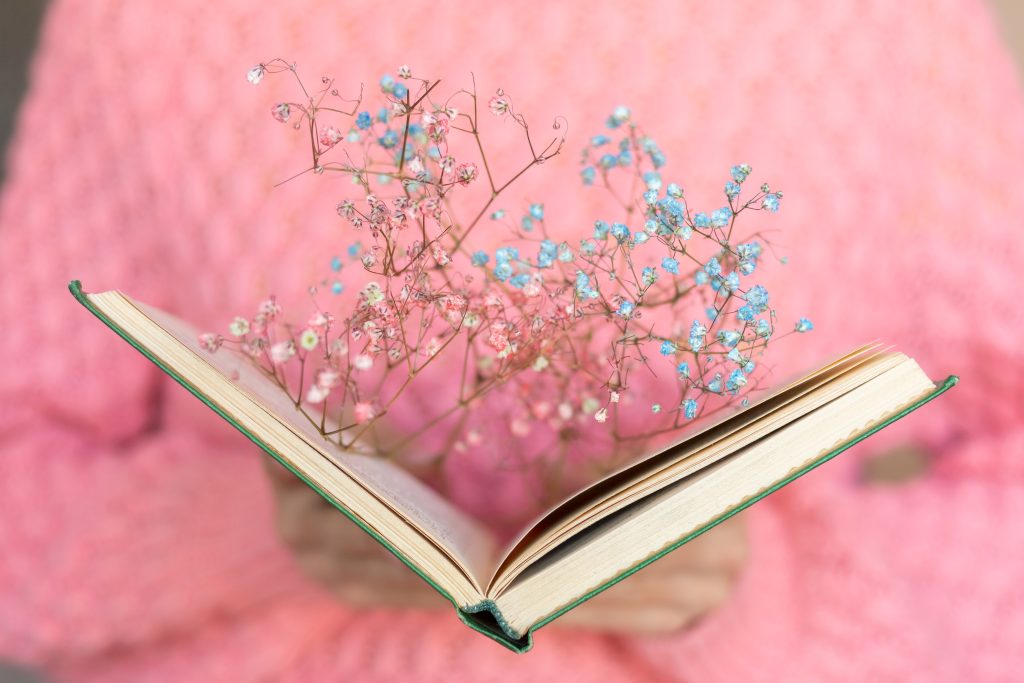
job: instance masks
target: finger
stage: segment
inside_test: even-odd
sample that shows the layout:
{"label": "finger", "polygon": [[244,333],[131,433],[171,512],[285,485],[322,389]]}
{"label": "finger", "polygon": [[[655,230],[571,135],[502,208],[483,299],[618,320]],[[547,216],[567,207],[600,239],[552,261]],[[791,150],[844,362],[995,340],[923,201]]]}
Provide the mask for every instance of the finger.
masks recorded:
{"label": "finger", "polygon": [[696,621],[701,615],[698,611],[657,605],[635,606],[628,608],[584,605],[569,612],[555,623],[574,628],[623,635],[657,635],[678,632]]}

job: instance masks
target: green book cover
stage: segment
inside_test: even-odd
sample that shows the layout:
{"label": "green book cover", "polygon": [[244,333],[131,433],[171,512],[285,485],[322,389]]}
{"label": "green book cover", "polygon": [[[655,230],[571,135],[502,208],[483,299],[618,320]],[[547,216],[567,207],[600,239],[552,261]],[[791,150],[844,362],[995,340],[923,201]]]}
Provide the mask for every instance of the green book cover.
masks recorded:
{"label": "green book cover", "polygon": [[287,468],[382,545],[453,604],[460,620],[470,627],[517,653],[524,653],[532,649],[534,632],[572,609],[707,531],[779,489],[835,457],[849,448],[936,398],[957,384],[958,377],[950,376],[932,391],[885,420],[858,434],[794,472],[672,543],[655,554],[632,566],[535,623],[524,633],[518,633],[509,626],[493,602],[486,600],[472,607],[460,607],[456,600],[407,557],[390,543],[388,539],[375,532],[313,481],[291,466],[278,452],[223,411],[187,380],[165,364],[95,306],[82,289],[79,281],[75,280],[68,285],[72,295],[86,308],[121,337],[236,428],[263,450]]}

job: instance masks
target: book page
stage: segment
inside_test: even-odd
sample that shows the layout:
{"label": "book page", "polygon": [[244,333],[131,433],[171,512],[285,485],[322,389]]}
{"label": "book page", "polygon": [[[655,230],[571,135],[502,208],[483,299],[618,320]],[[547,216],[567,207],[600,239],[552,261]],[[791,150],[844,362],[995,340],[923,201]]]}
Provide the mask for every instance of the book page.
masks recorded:
{"label": "book page", "polygon": [[252,363],[230,350],[222,349],[212,354],[200,348],[196,330],[176,317],[121,295],[140,312],[168,333],[226,380],[277,417],[280,423],[298,435],[382,502],[404,518],[463,569],[475,583],[481,584],[491,572],[496,554],[494,539],[485,528],[452,506],[434,491],[397,465],[375,456],[350,453],[321,435],[317,428],[299,411],[289,397]]}

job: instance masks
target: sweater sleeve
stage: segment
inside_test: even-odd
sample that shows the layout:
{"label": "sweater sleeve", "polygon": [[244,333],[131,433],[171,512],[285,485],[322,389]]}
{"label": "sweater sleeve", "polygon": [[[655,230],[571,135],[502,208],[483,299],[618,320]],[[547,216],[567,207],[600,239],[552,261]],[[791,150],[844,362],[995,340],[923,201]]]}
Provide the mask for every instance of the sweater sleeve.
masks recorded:
{"label": "sweater sleeve", "polygon": [[289,590],[297,576],[270,529],[272,509],[260,466],[248,442],[219,440],[197,429],[177,429],[164,423],[162,388],[169,384],[163,374],[80,307],[66,290],[69,279],[80,278],[89,290],[122,288],[161,306],[168,291],[162,229],[148,229],[155,194],[133,136],[132,98],[122,92],[123,65],[112,63],[113,50],[103,49],[105,17],[96,12],[115,4],[59,2],[48,15],[8,164],[8,179],[0,201],[0,320],[5,321],[0,339],[0,516],[0,656],[35,662],[93,654],[181,630],[200,614],[226,613],[266,599],[266,590]]}
{"label": "sweater sleeve", "polygon": [[32,65],[29,91],[23,105],[8,160],[8,179],[0,199],[0,272],[4,272],[4,285],[0,290],[0,317],[7,322],[0,338],[0,358],[7,359],[0,380],[0,439],[9,440],[13,432],[26,429],[30,415],[44,415],[49,425],[63,425],[100,440],[124,440],[153,425],[157,370],[126,346],[112,344],[109,332],[90,317],[68,294],[67,283],[80,278],[88,289],[124,288],[160,304],[161,232],[142,229],[154,191],[136,157],[130,100],[120,94],[116,110],[108,103],[122,76],[104,51],[95,48],[103,42],[102,19],[90,6],[57,2],[43,26],[37,60]]}

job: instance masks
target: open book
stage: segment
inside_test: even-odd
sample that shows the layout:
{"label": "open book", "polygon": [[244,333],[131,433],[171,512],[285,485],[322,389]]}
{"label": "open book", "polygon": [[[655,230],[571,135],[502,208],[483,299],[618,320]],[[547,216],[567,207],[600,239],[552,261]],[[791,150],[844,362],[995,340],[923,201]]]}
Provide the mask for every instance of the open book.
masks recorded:
{"label": "open book", "polygon": [[484,528],[405,471],[381,458],[344,451],[321,435],[270,380],[236,354],[209,354],[199,349],[196,330],[172,316],[114,291],[85,294],[76,280],[69,287],[76,298],[107,325],[281,463],[290,469],[451,601],[464,623],[519,653],[531,648],[533,631],[946,391],[958,381],[953,375],[937,386],[910,357],[875,344],[860,347],[776,389],[764,398],[582,489],[546,512],[505,547],[499,547]]}

